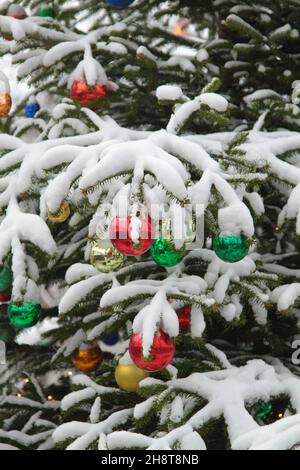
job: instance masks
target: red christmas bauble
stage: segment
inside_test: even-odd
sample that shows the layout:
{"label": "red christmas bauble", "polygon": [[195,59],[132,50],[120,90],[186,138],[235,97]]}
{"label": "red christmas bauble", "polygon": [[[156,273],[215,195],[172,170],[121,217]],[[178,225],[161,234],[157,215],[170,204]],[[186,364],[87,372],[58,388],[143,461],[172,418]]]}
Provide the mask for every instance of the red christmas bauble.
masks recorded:
{"label": "red christmas bauble", "polygon": [[138,242],[132,240],[132,216],[122,218],[116,217],[112,222],[109,233],[111,242],[118,251],[128,256],[136,256],[141,255],[148,251],[154,243],[155,231],[151,218],[148,216],[141,217],[140,222],[140,227],[139,232],[140,236]]}
{"label": "red christmas bauble", "polygon": [[25,9],[21,6],[16,4],[11,4],[8,9],[6,15],[12,17],[16,19],[22,20],[28,17]]}
{"label": "red christmas bauble", "polygon": [[129,349],[130,356],[135,365],[141,369],[151,372],[157,371],[166,367],[172,360],[174,356],[175,352],[175,346],[174,339],[170,338],[166,333],[161,330],[154,337],[153,342],[149,356],[146,358],[143,357],[143,343],[142,336],[138,333],[133,335],[130,340]]}
{"label": "red christmas bauble", "polygon": [[7,289],[6,291],[2,292],[0,292],[0,303],[5,302],[7,302],[11,300],[11,289]]}
{"label": "red christmas bauble", "polygon": [[107,94],[107,89],[106,85],[102,85],[98,83],[90,87],[85,81],[75,80],[72,85],[70,92],[70,96],[74,101],[78,101],[82,106],[87,106],[92,108],[97,106],[99,100],[103,99]]}
{"label": "red christmas bauble", "polygon": [[178,319],[179,323],[179,327],[180,333],[185,334],[190,332],[191,312],[191,306],[186,306],[177,311]]}

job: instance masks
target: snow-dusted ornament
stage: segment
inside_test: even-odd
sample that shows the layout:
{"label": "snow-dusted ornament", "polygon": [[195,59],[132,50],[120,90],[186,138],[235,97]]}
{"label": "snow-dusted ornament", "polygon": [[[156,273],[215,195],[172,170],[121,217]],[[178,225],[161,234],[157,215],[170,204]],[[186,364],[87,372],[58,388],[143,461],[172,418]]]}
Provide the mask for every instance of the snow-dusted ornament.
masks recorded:
{"label": "snow-dusted ornament", "polygon": [[95,371],[102,362],[103,360],[102,352],[97,344],[91,344],[83,343],[78,349],[74,351],[73,358],[73,363],[76,368],[81,371],[85,373],[89,373]]}
{"label": "snow-dusted ornament", "polygon": [[108,245],[104,242],[100,240],[95,240],[92,245],[90,253],[90,261],[91,265],[95,267],[99,271],[103,273],[108,273],[116,271],[123,266],[126,260],[126,256],[124,255],[110,244]]}
{"label": "snow-dusted ornament", "polygon": [[24,109],[24,113],[25,117],[30,118],[34,118],[36,113],[40,110],[40,106],[38,102],[34,96],[30,97],[28,102],[26,104]]}
{"label": "snow-dusted ornament", "polygon": [[21,6],[16,4],[11,4],[8,8],[6,15],[12,17],[16,19],[22,20],[26,18],[27,16],[26,10]]}
{"label": "snow-dusted ornament", "polygon": [[134,215],[125,217],[116,217],[114,218],[110,227],[109,234],[111,242],[118,251],[128,256],[136,256],[141,255],[148,251],[153,244],[155,235],[155,229],[150,216],[138,212]]}
{"label": "snow-dusted ornament", "polygon": [[0,118],[5,117],[9,114],[11,108],[12,102],[11,98],[9,81],[4,73],[0,71]]}
{"label": "snow-dusted ornament", "polygon": [[19,329],[28,328],[34,325],[38,322],[40,314],[40,304],[33,302],[26,302],[22,303],[10,303],[7,313],[10,321],[12,325]]}
{"label": "snow-dusted ornament", "polygon": [[71,86],[70,95],[71,99],[83,106],[88,107],[94,109],[98,109],[100,104],[101,100],[106,97],[107,93],[107,86],[102,84],[97,83],[94,85],[89,86],[86,81],[75,80]]}
{"label": "snow-dusted ornament", "polygon": [[133,0],[106,0],[106,3],[110,6],[117,8],[125,8],[127,7],[135,1]]}
{"label": "snow-dusted ornament", "polygon": [[148,357],[144,357],[143,352],[143,339],[140,333],[133,334],[130,340],[129,349],[129,353],[132,360],[136,366],[144,370],[151,372],[157,371],[166,368],[171,362],[175,353],[175,344],[174,339],[169,337],[163,330],[159,330],[154,337],[150,352]]}
{"label": "snow-dusted ornament", "polygon": [[225,262],[231,263],[235,263],[242,260],[248,255],[250,247],[250,243],[249,239],[242,234],[238,236],[239,235],[224,235],[220,232],[215,238],[213,244],[213,248],[216,254],[219,258]]}
{"label": "snow-dusted ornament", "polygon": [[[188,221],[184,221],[181,225],[177,220],[177,224],[172,223],[172,219],[168,217],[160,221],[160,236],[155,241],[151,249],[151,254],[154,261],[160,266],[173,267],[182,261],[186,253],[186,247],[193,242],[196,236],[196,230],[195,223],[191,217]],[[174,234],[174,230],[179,232]]]}
{"label": "snow-dusted ornament", "polygon": [[149,374],[145,371],[139,368],[133,364],[118,364],[115,370],[115,379],[120,389],[130,392],[135,392],[139,389],[139,384],[143,379],[147,378]]}
{"label": "snow-dusted ornament", "polygon": [[47,215],[49,220],[52,222],[57,223],[62,223],[66,221],[70,215],[70,208],[69,204],[65,199],[61,204],[59,210],[55,213],[54,213],[49,210],[48,211]]}
{"label": "snow-dusted ornament", "polygon": [[109,81],[105,72],[105,71],[99,62],[93,58],[92,53],[91,46],[86,43],[83,61],[79,62],[74,71],[70,75],[68,81],[68,87],[70,90],[70,98],[81,105],[96,110],[101,106],[101,102],[106,96],[109,91],[115,91],[118,89],[117,85]]}

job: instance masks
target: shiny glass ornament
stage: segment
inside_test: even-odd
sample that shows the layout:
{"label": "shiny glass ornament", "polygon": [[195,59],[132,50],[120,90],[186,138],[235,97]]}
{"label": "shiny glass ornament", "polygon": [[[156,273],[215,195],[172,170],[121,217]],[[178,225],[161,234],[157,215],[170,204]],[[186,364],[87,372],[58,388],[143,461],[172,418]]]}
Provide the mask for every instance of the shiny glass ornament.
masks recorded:
{"label": "shiny glass ornament", "polygon": [[40,314],[40,305],[36,303],[32,302],[25,302],[21,304],[17,304],[13,303],[9,304],[7,313],[10,321],[12,325],[16,327],[21,329],[30,327],[34,325],[38,322]]}
{"label": "shiny glass ornament", "polygon": [[70,215],[70,207],[68,202],[64,200],[61,204],[61,205],[58,212],[56,213],[52,213],[52,212],[48,210],[48,214],[47,215],[49,220],[55,223],[62,223],[66,221]]}
{"label": "shiny glass ornament", "polygon": [[79,80],[75,80],[71,86],[70,95],[71,99],[78,102],[83,106],[93,108],[99,104],[99,100],[101,100],[106,97],[107,93],[107,86],[96,83],[95,85],[91,86],[88,85],[87,82]]}
{"label": "shiny glass ornament", "polygon": [[9,268],[5,266],[0,266],[0,292],[4,292],[11,288],[13,280],[13,274],[10,268]]}
{"label": "shiny glass ornament", "polygon": [[106,242],[104,244],[101,240],[93,242],[90,254],[90,261],[91,265],[95,267],[99,271],[105,273],[114,272],[123,266],[126,260],[126,256],[124,255],[115,248]]}
{"label": "shiny glass ornament", "polygon": [[0,118],[6,117],[9,113],[11,108],[12,103],[11,99],[11,95],[8,93],[0,93]]}
{"label": "shiny glass ornament", "polygon": [[55,16],[55,12],[54,8],[50,5],[45,4],[41,6],[38,13],[40,17],[49,17],[54,18]]}
{"label": "shiny glass ornament", "polygon": [[112,346],[118,343],[119,341],[119,334],[117,333],[105,337],[100,340],[105,344],[109,346]]}
{"label": "shiny glass ornament", "polygon": [[271,403],[261,402],[256,406],[255,411],[255,416],[258,418],[264,418],[268,415],[269,415],[273,408]]}
{"label": "shiny glass ornament", "polygon": [[11,289],[9,289],[3,292],[0,291],[0,303],[9,302],[11,298]]}
{"label": "shiny glass ornament", "polygon": [[35,114],[40,110],[40,106],[38,102],[34,101],[30,101],[25,105],[24,112],[25,117],[30,118],[34,118]]}
{"label": "shiny glass ornament", "polygon": [[140,234],[140,238],[137,242],[132,240],[133,226],[133,217],[129,216],[127,217],[115,217],[111,224],[109,234],[111,242],[118,251],[128,256],[135,256],[142,255],[150,249],[154,241],[155,232],[153,223],[150,216],[140,216],[134,218],[139,220],[140,224],[139,230]]}
{"label": "shiny glass ornament", "polygon": [[106,0],[106,3],[111,6],[117,8],[125,8],[127,7],[135,1],[133,0]]}
{"label": "shiny glass ornament", "polygon": [[149,356],[147,358],[143,357],[143,342],[141,334],[137,333],[132,335],[129,346],[130,357],[137,367],[150,372],[161,370],[171,363],[175,353],[175,344],[174,339],[170,338],[166,333],[161,330],[153,337],[153,342]]}
{"label": "shiny glass ornament", "polygon": [[179,329],[181,334],[185,334],[190,332],[191,314],[191,306],[185,306],[177,311],[177,313],[179,324]]}
{"label": "shiny glass ornament", "polygon": [[213,248],[217,256],[222,260],[229,263],[234,263],[240,261],[248,255],[250,246],[249,241],[244,235],[236,236],[230,236],[220,234],[215,237],[213,244]]}
{"label": "shiny glass ornament", "polygon": [[102,352],[98,345],[90,345],[84,344],[74,351],[73,356],[73,363],[76,368],[82,372],[89,373],[95,371],[102,362],[103,360]]}
{"label": "shiny glass ornament", "polygon": [[16,335],[15,331],[11,325],[10,324],[6,324],[0,323],[0,341],[2,341],[5,343],[12,343]]}
{"label": "shiny glass ornament", "polygon": [[181,262],[185,255],[186,251],[185,244],[180,250],[176,250],[173,244],[162,237],[158,237],[154,242],[151,248],[151,255],[153,259],[157,264],[161,266],[172,267],[176,265]]}
{"label": "shiny glass ornament", "polygon": [[139,389],[139,384],[141,381],[149,376],[149,374],[135,365],[133,364],[126,365],[118,364],[115,370],[115,379],[120,389],[129,392],[135,392]]}

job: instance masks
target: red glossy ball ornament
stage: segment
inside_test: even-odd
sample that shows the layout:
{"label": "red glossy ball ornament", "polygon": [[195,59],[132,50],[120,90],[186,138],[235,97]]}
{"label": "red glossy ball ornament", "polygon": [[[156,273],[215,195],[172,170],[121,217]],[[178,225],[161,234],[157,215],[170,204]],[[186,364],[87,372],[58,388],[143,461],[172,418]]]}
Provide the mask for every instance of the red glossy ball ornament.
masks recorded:
{"label": "red glossy ball ornament", "polygon": [[13,17],[13,18],[21,20],[25,19],[27,16],[26,10],[21,6],[16,4],[11,4],[8,9],[7,12],[7,16]]}
{"label": "red glossy ball ornament", "polygon": [[70,95],[71,99],[78,102],[83,106],[94,108],[99,104],[99,100],[102,100],[107,94],[107,89],[106,85],[102,85],[98,83],[92,86],[90,86],[84,81],[79,80],[75,80],[71,86]]}
{"label": "red glossy ball ornament", "polygon": [[132,226],[132,216],[122,218],[120,217],[115,217],[111,224],[109,233],[111,242],[118,251],[128,256],[136,256],[141,255],[148,251],[154,243],[155,231],[154,226],[150,217],[151,216],[144,216],[140,218],[139,239],[132,240],[133,227]]}
{"label": "red glossy ball ornament", "polygon": [[186,306],[177,311],[179,326],[180,333],[185,334],[190,332],[191,314],[191,306]]}
{"label": "red glossy ball ornament", "polygon": [[6,291],[2,292],[0,292],[0,303],[9,302],[11,299],[11,289],[7,289]]}
{"label": "red glossy ball ornament", "polygon": [[130,340],[129,349],[130,356],[135,365],[141,369],[151,372],[161,370],[171,363],[175,353],[175,344],[174,339],[170,338],[166,333],[161,330],[154,336],[153,342],[149,356],[147,358],[143,357],[143,342],[141,334],[138,333],[133,335]]}

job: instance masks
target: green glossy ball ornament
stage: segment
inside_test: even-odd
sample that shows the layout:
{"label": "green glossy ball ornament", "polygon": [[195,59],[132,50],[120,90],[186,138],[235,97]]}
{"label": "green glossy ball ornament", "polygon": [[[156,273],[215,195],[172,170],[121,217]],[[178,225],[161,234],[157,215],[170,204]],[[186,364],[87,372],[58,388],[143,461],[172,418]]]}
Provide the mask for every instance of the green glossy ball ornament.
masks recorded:
{"label": "green glossy ball ornament", "polygon": [[55,12],[54,8],[50,5],[45,4],[41,6],[38,13],[40,17],[49,17],[54,18],[55,16]]}
{"label": "green glossy ball ornament", "polygon": [[0,323],[0,341],[2,341],[5,343],[12,343],[15,337],[16,336],[15,331],[11,325],[6,323],[7,324],[4,324]]}
{"label": "green glossy ball ornament", "polygon": [[99,272],[106,273],[115,272],[123,266],[126,260],[126,256],[120,252],[108,243],[101,242],[101,240],[97,241],[94,241],[91,249],[90,256],[90,261],[91,265],[95,267]]}
{"label": "green glossy ball ornament", "polygon": [[185,256],[186,250],[185,246],[178,250],[176,250],[174,246],[171,242],[167,240],[162,237],[158,237],[154,242],[151,248],[151,255],[153,259],[158,265],[168,267],[172,267],[176,265],[181,262],[184,256]]}
{"label": "green glossy ball ornament", "polygon": [[40,313],[40,305],[36,303],[32,302],[26,302],[19,305],[19,304],[12,303],[9,305],[7,313],[10,321],[12,325],[16,327],[21,329],[30,327],[34,325],[38,322]]}
{"label": "green glossy ball ornament", "polygon": [[272,404],[271,403],[261,402],[255,407],[255,416],[258,418],[264,418],[270,414],[273,408]]}
{"label": "green glossy ball ornament", "polygon": [[13,275],[12,271],[8,267],[2,266],[0,268],[0,292],[4,292],[8,290],[12,285],[13,279]]}
{"label": "green glossy ball ornament", "polygon": [[218,234],[215,238],[213,244],[213,248],[217,256],[222,260],[229,263],[235,263],[240,261],[248,255],[250,246],[249,241],[244,235],[237,236],[227,235]]}

